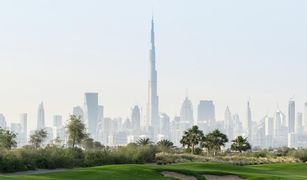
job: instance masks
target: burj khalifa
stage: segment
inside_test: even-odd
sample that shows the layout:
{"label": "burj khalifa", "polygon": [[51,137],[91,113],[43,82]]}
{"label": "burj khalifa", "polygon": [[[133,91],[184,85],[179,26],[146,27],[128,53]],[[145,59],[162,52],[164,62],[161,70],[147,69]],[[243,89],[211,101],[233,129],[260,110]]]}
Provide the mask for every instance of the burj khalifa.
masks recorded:
{"label": "burj khalifa", "polygon": [[159,101],[157,93],[157,76],[156,63],[155,42],[154,21],[152,17],[151,26],[151,39],[150,60],[150,77],[148,87],[148,94],[147,115],[147,125],[151,131],[151,136],[155,136],[154,137],[150,137],[155,139],[159,133],[160,126],[159,109]]}

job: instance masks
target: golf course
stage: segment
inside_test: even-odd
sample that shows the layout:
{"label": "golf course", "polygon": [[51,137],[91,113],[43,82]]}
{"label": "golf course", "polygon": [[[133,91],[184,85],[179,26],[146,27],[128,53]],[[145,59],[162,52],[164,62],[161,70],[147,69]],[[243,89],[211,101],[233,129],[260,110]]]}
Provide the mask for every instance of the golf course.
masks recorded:
{"label": "golf course", "polygon": [[183,163],[167,165],[145,164],[140,164],[110,165],[86,168],[79,168],[63,170],[60,172],[54,172],[33,174],[23,175],[22,173],[18,175],[10,174],[3,174],[0,176],[0,180],[4,179],[15,180],[56,179],[69,179],[80,180],[89,179],[93,180],[98,179],[104,179],[113,180],[122,179],[133,180],[156,179],[154,180],[163,179],[177,179],[173,177],[167,177],[163,175],[165,172],[179,174],[194,179],[206,179],[204,175],[215,175],[227,177],[226,175],[233,175],[239,179],[299,179],[307,179],[307,164],[301,163],[279,164],[254,165],[248,166],[239,166],[222,163],[200,162],[194,162],[190,163]]}

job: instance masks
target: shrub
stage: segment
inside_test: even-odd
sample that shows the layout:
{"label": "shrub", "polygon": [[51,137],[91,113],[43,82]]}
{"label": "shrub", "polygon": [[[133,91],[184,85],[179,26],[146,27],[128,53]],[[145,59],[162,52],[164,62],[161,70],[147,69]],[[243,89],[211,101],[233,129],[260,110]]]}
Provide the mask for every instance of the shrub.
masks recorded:
{"label": "shrub", "polygon": [[307,149],[302,149],[295,151],[293,154],[294,157],[302,161],[303,162],[307,162]]}

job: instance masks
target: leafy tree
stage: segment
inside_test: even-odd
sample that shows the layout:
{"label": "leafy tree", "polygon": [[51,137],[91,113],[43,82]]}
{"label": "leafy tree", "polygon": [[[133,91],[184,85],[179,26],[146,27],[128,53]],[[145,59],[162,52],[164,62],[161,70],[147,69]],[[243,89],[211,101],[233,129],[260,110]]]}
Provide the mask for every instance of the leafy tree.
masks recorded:
{"label": "leafy tree", "polygon": [[247,138],[243,138],[242,136],[238,136],[238,137],[235,138],[237,139],[232,140],[231,150],[236,151],[240,151],[238,152],[242,153],[242,151],[247,151],[251,149],[251,145],[250,144],[247,140]]}
{"label": "leafy tree", "polygon": [[203,140],[204,136],[203,131],[201,130],[199,130],[198,126],[193,126],[193,127],[184,132],[184,134],[180,142],[184,147],[187,146],[189,148],[191,148],[191,154],[194,154],[195,152],[195,147]]}
{"label": "leafy tree", "polygon": [[171,150],[174,146],[173,142],[172,142],[168,140],[164,139],[157,142],[157,144],[158,148],[163,152],[167,152]]}
{"label": "leafy tree", "polygon": [[202,145],[202,147],[204,147],[208,149],[209,151],[213,151],[213,153],[215,156],[217,152],[221,150],[221,146],[225,146],[225,143],[228,142],[228,139],[226,135],[222,133],[217,129],[213,131],[212,132],[207,134],[203,140]]}
{"label": "leafy tree", "polygon": [[136,143],[138,143],[136,144],[142,146],[151,145],[153,142],[148,138],[141,138],[139,139],[138,139]]}
{"label": "leafy tree", "polygon": [[44,129],[39,129],[41,130],[36,130],[33,135],[30,136],[30,140],[29,142],[36,148],[37,148],[41,147],[42,143],[46,140],[47,136],[47,131]]}
{"label": "leafy tree", "polygon": [[93,146],[95,149],[101,149],[106,147],[99,142],[100,141],[94,141]]}
{"label": "leafy tree", "polygon": [[88,137],[88,134],[85,132],[86,130],[84,123],[82,121],[80,116],[72,115],[70,115],[70,117],[68,121],[68,123],[66,127],[69,135],[68,137],[69,141],[68,142],[74,149],[75,145],[81,145],[79,144],[83,141],[82,140]]}
{"label": "leafy tree", "polygon": [[53,139],[51,144],[50,145],[60,148],[61,147],[63,147],[62,143],[62,139],[61,141],[60,137],[55,137],[57,138]]}
{"label": "leafy tree", "polygon": [[15,139],[16,139],[16,134],[14,132],[4,129],[0,128],[0,147],[7,149],[9,149],[9,150],[13,147],[17,147],[17,143]]}
{"label": "leafy tree", "polygon": [[85,150],[93,149],[94,147],[94,140],[91,138],[86,138],[82,140],[81,145]]}

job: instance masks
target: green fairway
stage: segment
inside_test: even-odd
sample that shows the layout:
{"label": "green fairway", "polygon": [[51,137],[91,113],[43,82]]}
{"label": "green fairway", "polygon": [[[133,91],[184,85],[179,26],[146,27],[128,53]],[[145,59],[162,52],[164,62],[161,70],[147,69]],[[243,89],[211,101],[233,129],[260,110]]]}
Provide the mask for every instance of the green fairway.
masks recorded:
{"label": "green fairway", "polygon": [[296,164],[273,164],[250,166],[236,166],[227,164],[211,163],[186,163],[182,164],[174,164],[165,166],[149,164],[143,165],[137,165],[133,164],[127,165],[112,165],[89,168],[82,168],[70,170],[62,172],[43,174],[32,175],[16,176],[0,176],[0,180],[9,179],[13,180],[20,179],[30,180],[43,179],[70,179],[79,180],[104,179],[109,180],[117,179],[138,180],[153,179],[157,180],[162,179],[172,179],[164,177],[159,173],[162,171],[172,171],[194,176],[200,179],[204,179],[203,174],[217,174],[221,175],[230,174],[237,175],[244,178],[253,179],[307,179],[307,164],[298,163]]}

